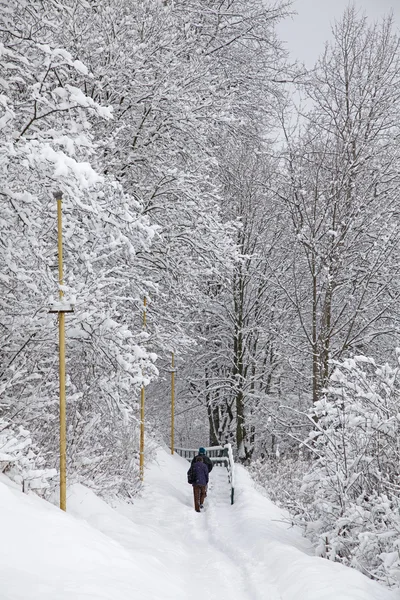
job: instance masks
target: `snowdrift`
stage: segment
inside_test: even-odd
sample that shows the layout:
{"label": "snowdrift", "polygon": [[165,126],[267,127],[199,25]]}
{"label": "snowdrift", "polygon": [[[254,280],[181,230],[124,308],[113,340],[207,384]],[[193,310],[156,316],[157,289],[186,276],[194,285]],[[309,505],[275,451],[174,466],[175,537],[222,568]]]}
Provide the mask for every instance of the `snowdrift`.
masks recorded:
{"label": "snowdrift", "polygon": [[0,552],[0,600],[132,600],[138,598],[146,600],[220,600],[226,598],[235,600],[394,600],[397,596],[355,571],[313,556],[310,544],[285,522],[285,514],[257,491],[245,470],[237,467],[236,504],[230,507],[229,490],[225,469],[215,467],[211,475],[210,489],[205,511],[198,515],[192,508],[192,489],[186,482],[187,462],[160,449],[157,454],[157,461],[146,470],[144,492],[133,504],[119,503],[111,507],[84,486],[75,485],[68,491],[68,514],[33,495],[24,495],[4,476],[0,476],[0,513],[2,540]]}

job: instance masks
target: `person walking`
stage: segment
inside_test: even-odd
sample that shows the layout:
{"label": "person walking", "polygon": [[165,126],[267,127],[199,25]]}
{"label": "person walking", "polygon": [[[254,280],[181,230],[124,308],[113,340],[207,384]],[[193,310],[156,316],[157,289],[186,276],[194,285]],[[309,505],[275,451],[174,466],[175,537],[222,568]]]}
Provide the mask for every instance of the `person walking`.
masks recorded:
{"label": "person walking", "polygon": [[196,512],[200,512],[200,510],[203,506],[206,495],[206,490],[209,478],[209,472],[207,466],[203,461],[203,456],[197,456],[194,462],[190,467],[189,471],[191,471],[191,480],[193,488],[194,502],[194,507]]}
{"label": "person walking", "polygon": [[191,464],[194,465],[198,457],[201,457],[206,465],[208,469],[209,474],[210,473],[213,467],[213,463],[210,458],[206,455],[206,451],[204,447],[200,447],[199,450],[198,455],[193,458]]}

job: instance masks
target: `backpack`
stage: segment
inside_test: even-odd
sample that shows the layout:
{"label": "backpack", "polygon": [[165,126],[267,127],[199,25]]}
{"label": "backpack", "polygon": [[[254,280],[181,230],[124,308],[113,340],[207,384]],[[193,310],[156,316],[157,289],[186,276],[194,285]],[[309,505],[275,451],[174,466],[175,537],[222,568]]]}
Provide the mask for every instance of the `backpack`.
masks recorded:
{"label": "backpack", "polygon": [[194,467],[194,465],[191,465],[187,473],[187,480],[189,484],[192,484],[196,483],[196,478],[197,480],[196,473]]}

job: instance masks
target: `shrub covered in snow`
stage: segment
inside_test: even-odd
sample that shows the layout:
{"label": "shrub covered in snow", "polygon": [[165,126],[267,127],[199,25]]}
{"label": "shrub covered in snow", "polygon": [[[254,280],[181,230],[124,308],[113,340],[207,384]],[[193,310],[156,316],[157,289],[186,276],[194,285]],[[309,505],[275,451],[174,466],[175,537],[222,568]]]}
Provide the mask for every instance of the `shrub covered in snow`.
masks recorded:
{"label": "shrub covered in snow", "polygon": [[49,481],[57,475],[57,471],[53,469],[40,468],[44,461],[35,451],[29,433],[22,426],[14,427],[10,421],[0,418],[0,471],[7,474],[12,480],[21,485],[24,491],[31,489],[40,492],[49,487]]}
{"label": "shrub covered in snow", "polygon": [[[122,423],[116,417],[115,420],[110,419],[108,427],[98,436],[99,426],[102,422],[101,415],[87,422],[82,419],[74,424],[73,435],[77,443],[70,443],[68,457],[69,483],[79,482],[90,488],[97,494],[108,500],[118,496],[128,499],[134,497],[139,490],[141,485],[139,470],[139,433],[137,425],[131,414],[127,413]],[[146,466],[154,455],[154,451],[148,430],[146,431],[145,460]],[[107,444],[107,434],[113,443]]]}
{"label": "shrub covered in snow", "polygon": [[248,468],[254,480],[266,490],[270,499],[276,504],[289,510],[293,517],[304,513],[304,506],[301,506],[299,499],[303,477],[310,467],[310,460],[301,456],[299,457],[287,457],[265,460],[259,459],[251,463]]}
{"label": "shrub covered in snow", "polygon": [[308,531],[317,544],[317,550],[323,556],[357,568],[372,578],[377,579],[391,586],[398,584],[400,577],[400,445],[400,404],[399,367],[377,366],[372,358],[357,356],[336,364],[326,396],[314,405],[311,416],[315,425],[306,443],[313,448],[318,458],[303,480],[302,493],[310,511]]}

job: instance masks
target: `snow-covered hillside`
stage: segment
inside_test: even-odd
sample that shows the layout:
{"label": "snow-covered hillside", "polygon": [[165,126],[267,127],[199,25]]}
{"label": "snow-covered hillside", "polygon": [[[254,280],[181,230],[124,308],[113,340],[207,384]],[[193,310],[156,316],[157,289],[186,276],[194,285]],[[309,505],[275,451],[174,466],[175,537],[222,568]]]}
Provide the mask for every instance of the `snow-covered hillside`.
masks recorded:
{"label": "snow-covered hillside", "polygon": [[145,488],[141,498],[130,505],[122,503],[112,508],[83,486],[75,485],[69,491],[67,514],[37,497],[24,495],[3,475],[0,481],[0,519],[1,525],[0,600],[132,600],[138,598],[149,600],[393,600],[396,596],[355,571],[313,556],[308,542],[285,522],[285,514],[258,492],[244,469],[237,466],[236,504],[230,505],[228,484],[225,469],[215,467],[211,475],[210,490],[204,513],[196,514],[192,506],[192,489],[186,482],[187,462],[160,449],[157,454],[157,461],[146,470]]}

